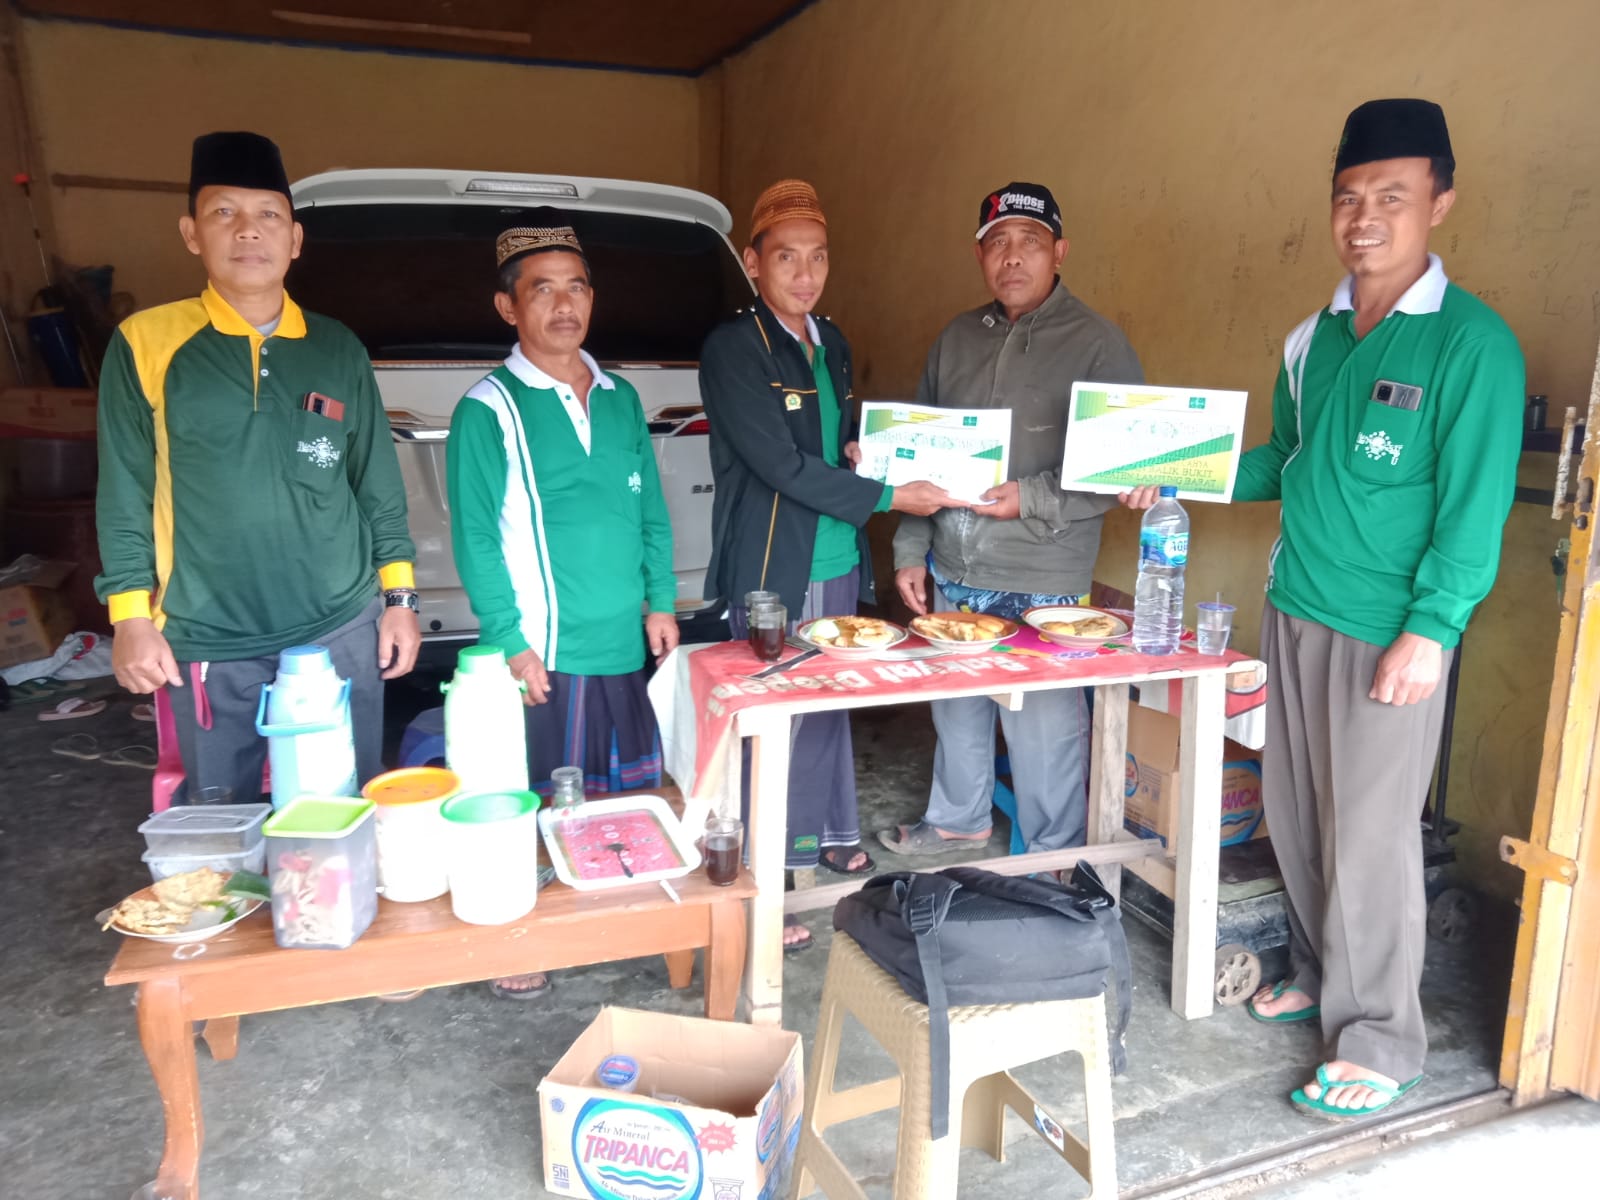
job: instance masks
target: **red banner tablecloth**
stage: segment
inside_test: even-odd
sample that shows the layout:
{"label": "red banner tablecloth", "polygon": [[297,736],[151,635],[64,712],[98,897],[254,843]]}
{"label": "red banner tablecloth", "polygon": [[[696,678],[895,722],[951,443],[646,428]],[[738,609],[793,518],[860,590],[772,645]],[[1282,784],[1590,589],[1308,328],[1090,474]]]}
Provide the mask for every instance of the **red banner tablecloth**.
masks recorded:
{"label": "red banner tablecloth", "polygon": [[[662,730],[667,768],[685,792],[708,797],[720,784],[724,743],[739,711],[828,695],[838,696],[842,708],[861,698],[892,696],[912,703],[922,695],[969,687],[976,693],[1000,692],[1020,684],[1093,685],[1100,680],[1143,676],[1160,684],[1141,687],[1141,697],[1151,707],[1177,712],[1177,694],[1169,697],[1168,682],[1181,693],[1181,676],[1216,665],[1219,659],[1195,653],[1191,634],[1173,655],[1139,655],[1124,643],[1111,643],[1086,655],[1072,653],[1039,638],[1031,628],[1024,627],[1012,640],[990,651],[908,660],[844,660],[821,655],[791,670],[759,680],[748,678],[771,664],[759,662],[744,641],[680,650],[652,683],[651,695]],[[1259,709],[1265,699],[1265,673],[1258,662],[1229,650],[1223,660],[1235,666],[1227,697],[1228,733],[1248,745],[1261,745],[1247,727],[1259,724]],[[913,635],[900,649],[925,645]]]}

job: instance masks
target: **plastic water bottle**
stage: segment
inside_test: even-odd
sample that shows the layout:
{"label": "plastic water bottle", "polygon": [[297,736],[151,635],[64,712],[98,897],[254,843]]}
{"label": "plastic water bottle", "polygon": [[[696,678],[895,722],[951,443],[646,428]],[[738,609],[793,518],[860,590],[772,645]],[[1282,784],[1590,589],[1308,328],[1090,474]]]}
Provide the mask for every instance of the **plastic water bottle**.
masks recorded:
{"label": "plastic water bottle", "polygon": [[1139,570],[1135,593],[1135,616],[1132,637],[1134,651],[1145,654],[1170,654],[1176,652],[1181,637],[1184,606],[1184,574],[1188,551],[1190,523],[1186,512],[1176,499],[1177,487],[1163,486],[1160,490],[1160,501],[1145,513],[1141,526]]}
{"label": "plastic water bottle", "polygon": [[528,789],[526,730],[521,687],[509,670],[503,650],[497,646],[479,645],[460,650],[454,679],[441,686],[446,695],[444,715],[447,765],[460,778],[461,793],[523,791]]}

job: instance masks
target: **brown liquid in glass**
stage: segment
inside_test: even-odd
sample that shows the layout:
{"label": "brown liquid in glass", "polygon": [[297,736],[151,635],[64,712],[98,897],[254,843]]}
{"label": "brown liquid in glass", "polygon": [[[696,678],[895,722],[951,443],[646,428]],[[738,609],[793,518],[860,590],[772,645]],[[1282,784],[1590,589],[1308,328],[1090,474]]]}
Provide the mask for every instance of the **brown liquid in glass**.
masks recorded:
{"label": "brown liquid in glass", "polygon": [[740,867],[740,846],[738,836],[729,834],[713,834],[706,837],[705,848],[706,872],[709,881],[716,886],[730,886],[736,881]]}

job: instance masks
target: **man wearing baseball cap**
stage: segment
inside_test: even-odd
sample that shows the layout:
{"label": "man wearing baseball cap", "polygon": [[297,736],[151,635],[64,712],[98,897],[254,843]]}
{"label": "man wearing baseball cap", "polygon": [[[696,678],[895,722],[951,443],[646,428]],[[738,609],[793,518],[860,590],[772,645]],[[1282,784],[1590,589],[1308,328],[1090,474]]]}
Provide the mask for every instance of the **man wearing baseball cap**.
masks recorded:
{"label": "man wearing baseball cap", "polygon": [[1455,162],[1443,111],[1428,100],[1372,100],[1349,113],[1333,166],[1331,228],[1336,255],[1347,271],[1329,303],[1288,334],[1274,395],[1272,438],[1241,458],[1235,500],[1282,500],[1281,535],[1271,557],[1261,642],[1269,673],[1263,796],[1289,903],[1291,975],[1250,1000],[1251,1015],[1270,1023],[1320,1021],[1327,1059],[1290,1100],[1315,1115],[1346,1120],[1381,1112],[1420,1081],[1427,1041],[1418,993],[1426,933],[1419,818],[1437,757],[1446,693],[1440,685],[1470,615],[1493,584],[1518,463],[1524,368],[1516,338],[1496,313],[1449,280],[1428,239],[1452,209]]}
{"label": "man wearing baseball cap", "polygon": [[[946,407],[1007,409],[1011,412],[1010,477],[971,509],[903,516],[893,543],[897,589],[914,613],[928,612],[928,576],[932,572],[934,609],[980,612],[1015,619],[1034,604],[1076,604],[1090,589],[1104,514],[1118,499],[1062,490],[1059,473],[1073,382],[1142,383],[1141,365],[1120,329],[1073,296],[1057,274],[1068,249],[1059,208],[1048,187],[1016,181],[988,194],[980,204],[974,252],[992,300],[955,318],[942,332],[930,352],[915,402]],[[923,820],[878,834],[884,845],[899,853],[928,854],[989,837],[995,777],[995,721],[998,713],[1008,747],[1019,826],[1029,852],[1083,844],[1087,832],[1088,708],[1080,689],[1033,693],[1016,713],[982,697],[932,703],[938,738],[930,800]],[[1128,506],[1149,507],[1156,489],[1143,488],[1120,498]]]}
{"label": "man wearing baseball cap", "polygon": [[[701,354],[700,388],[709,423],[715,490],[712,557],[707,576],[707,596],[726,600],[734,636],[744,636],[745,594],[762,589],[780,594],[791,621],[854,614],[859,600],[875,599],[864,526],[874,512],[931,513],[958,502],[926,480],[892,487],[855,474],[850,465],[857,451],[850,439],[852,364],[849,343],[829,319],[813,317],[829,272],[828,224],[816,193],[804,180],[782,180],[766,189],[755,202],[744,265],[758,292],[755,302],[710,333]],[[875,865],[862,849],[848,714],[841,711],[797,717],[789,795],[787,864],[795,868],[821,866],[846,875],[866,875]],[[785,930],[786,948],[809,945],[809,932],[793,921]]]}

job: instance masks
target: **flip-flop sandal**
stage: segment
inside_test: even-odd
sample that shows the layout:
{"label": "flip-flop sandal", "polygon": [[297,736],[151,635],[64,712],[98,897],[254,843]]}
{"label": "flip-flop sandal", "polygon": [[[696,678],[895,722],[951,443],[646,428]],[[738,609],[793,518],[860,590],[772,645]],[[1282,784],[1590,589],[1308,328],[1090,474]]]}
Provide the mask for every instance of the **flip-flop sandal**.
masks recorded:
{"label": "flip-flop sandal", "polygon": [[790,928],[799,928],[805,930],[807,936],[800,941],[783,944],[783,954],[796,954],[809,949],[814,945],[816,940],[809,930],[798,922],[785,921],[784,926],[786,930]]}
{"label": "flip-flop sandal", "polygon": [[[859,843],[852,846],[834,846],[823,848],[819,854],[819,865],[834,873],[849,877],[854,877],[872,874],[877,870],[877,864]],[[848,867],[849,862],[858,856],[864,858],[864,864],[854,870]]]}
{"label": "flip-flop sandal", "polygon": [[[1320,1096],[1314,1099],[1307,1096],[1303,1088],[1295,1090],[1290,1096],[1291,1102],[1302,1111],[1336,1122],[1343,1122],[1375,1115],[1388,1109],[1418,1086],[1423,1080],[1422,1074],[1396,1087],[1371,1079],[1334,1080],[1328,1077],[1325,1063],[1318,1066],[1315,1079],[1322,1090]],[[1356,1108],[1337,1107],[1326,1103],[1325,1098],[1331,1089],[1352,1086],[1364,1087],[1380,1094],[1380,1102]]]}
{"label": "flip-flop sandal", "polygon": [[898,826],[893,830],[878,831],[878,840],[893,853],[911,856],[933,855],[982,844],[990,836],[987,832],[981,838],[976,836],[950,839],[942,837],[936,828],[924,821],[920,821],[910,826]]}
{"label": "flip-flop sandal", "polygon": [[97,738],[87,733],[77,733],[58,740],[50,746],[52,753],[61,756],[86,761],[100,760],[101,756]]}
{"label": "flip-flop sandal", "polygon": [[373,998],[379,1002],[390,1003],[403,1003],[411,1001],[422,995],[426,989],[417,988],[411,990],[377,995]]}
{"label": "flip-flop sandal", "polygon": [[130,744],[112,750],[101,756],[100,761],[110,765],[131,767],[154,772],[157,765],[158,753],[153,747],[141,744]]}
{"label": "flip-flop sandal", "polygon": [[141,703],[133,706],[130,712],[132,719],[142,722],[155,722],[156,718],[153,704]]}
{"label": "flip-flop sandal", "polygon": [[108,703],[103,700],[86,700],[80,697],[73,697],[61,701],[53,707],[38,714],[37,720],[44,722],[62,721],[92,716],[104,711]]}
{"label": "flip-flop sandal", "polygon": [[[1253,998],[1245,1005],[1249,1016],[1260,1023],[1296,1023],[1309,1021],[1320,1018],[1320,1005],[1313,1005],[1304,1009],[1269,1016],[1258,1013]],[[1303,991],[1292,985],[1288,979],[1280,981],[1272,987],[1270,999],[1277,999],[1289,991]]]}
{"label": "flip-flop sandal", "polygon": [[490,990],[496,997],[504,1000],[523,1001],[533,999],[548,994],[552,989],[552,984],[549,976],[546,972],[544,981],[540,986],[529,988],[508,988],[502,987],[499,981],[491,981]]}

